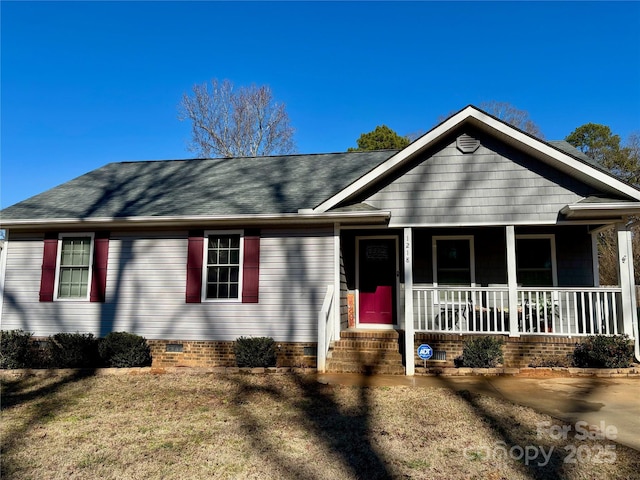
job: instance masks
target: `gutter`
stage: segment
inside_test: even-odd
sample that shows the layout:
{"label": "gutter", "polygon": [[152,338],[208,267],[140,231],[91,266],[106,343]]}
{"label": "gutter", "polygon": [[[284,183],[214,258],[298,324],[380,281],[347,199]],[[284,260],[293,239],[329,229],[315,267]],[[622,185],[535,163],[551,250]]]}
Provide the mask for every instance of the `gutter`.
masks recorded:
{"label": "gutter", "polygon": [[620,203],[595,203],[573,204],[567,205],[560,210],[560,213],[564,215],[568,218],[589,218],[600,219],[604,217],[622,217],[630,215],[636,215],[640,214],[640,203],[631,204],[628,202],[622,202]]}
{"label": "gutter", "polygon": [[298,213],[255,215],[201,216],[172,216],[120,217],[70,218],[26,219],[8,220],[0,222],[0,228],[16,231],[23,230],[31,230],[44,227],[48,229],[64,227],[71,228],[82,228],[95,227],[99,228],[130,227],[189,227],[194,225],[209,226],[223,225],[228,226],[242,226],[272,224],[279,225],[314,225],[340,222],[348,224],[369,224],[374,223],[387,224],[391,216],[390,211],[360,212],[345,212],[311,213],[303,212]]}

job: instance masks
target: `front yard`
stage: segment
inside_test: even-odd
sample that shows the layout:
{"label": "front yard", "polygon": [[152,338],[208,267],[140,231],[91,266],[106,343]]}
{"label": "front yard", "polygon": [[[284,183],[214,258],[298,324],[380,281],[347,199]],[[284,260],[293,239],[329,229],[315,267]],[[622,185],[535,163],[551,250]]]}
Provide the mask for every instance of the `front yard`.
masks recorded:
{"label": "front yard", "polygon": [[[636,478],[640,469],[640,452],[603,440],[554,439],[553,427],[558,421],[529,409],[491,398],[446,390],[402,387],[348,387],[320,385],[311,378],[292,375],[148,375],[102,376],[71,374],[64,376],[14,378],[2,377],[2,407],[0,432],[2,436],[2,479],[195,479],[200,478],[381,479],[385,478],[412,479],[547,479]],[[546,425],[546,434],[541,436],[538,425]]]}

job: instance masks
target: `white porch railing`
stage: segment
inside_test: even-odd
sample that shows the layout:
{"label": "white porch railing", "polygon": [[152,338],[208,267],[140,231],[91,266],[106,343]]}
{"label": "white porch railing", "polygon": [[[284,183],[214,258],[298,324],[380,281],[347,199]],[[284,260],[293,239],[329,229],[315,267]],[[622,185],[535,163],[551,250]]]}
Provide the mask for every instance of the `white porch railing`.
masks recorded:
{"label": "white porch railing", "polygon": [[518,303],[514,309],[509,306],[509,292],[507,286],[491,287],[453,287],[413,286],[414,321],[415,331],[421,332],[510,334],[510,315],[515,311],[517,316],[517,333],[529,335],[557,335],[572,336],[629,333],[624,331],[622,313],[622,289],[617,287],[571,288],[517,288]]}
{"label": "white porch railing", "polygon": [[326,371],[326,361],[329,348],[331,343],[334,339],[335,333],[335,325],[332,314],[334,303],[334,285],[328,284],[327,288],[321,309],[318,315],[318,334],[317,357],[317,368],[320,373]]}

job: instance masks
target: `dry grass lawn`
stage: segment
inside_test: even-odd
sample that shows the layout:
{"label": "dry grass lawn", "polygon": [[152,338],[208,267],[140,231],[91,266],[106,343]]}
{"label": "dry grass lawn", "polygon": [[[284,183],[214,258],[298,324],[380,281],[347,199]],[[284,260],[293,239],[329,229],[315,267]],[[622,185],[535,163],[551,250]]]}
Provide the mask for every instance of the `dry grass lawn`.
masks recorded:
{"label": "dry grass lawn", "polygon": [[[640,452],[605,441],[552,440],[548,435],[538,439],[536,425],[541,422],[558,423],[529,409],[490,398],[445,390],[402,387],[347,387],[320,385],[311,378],[288,375],[164,375],[86,376],[72,373],[68,376],[30,377],[2,380],[1,432],[2,436],[1,479],[198,479],[205,478],[366,479],[547,479],[640,478]],[[551,456],[531,458],[542,447]],[[513,459],[527,450],[528,457]]]}

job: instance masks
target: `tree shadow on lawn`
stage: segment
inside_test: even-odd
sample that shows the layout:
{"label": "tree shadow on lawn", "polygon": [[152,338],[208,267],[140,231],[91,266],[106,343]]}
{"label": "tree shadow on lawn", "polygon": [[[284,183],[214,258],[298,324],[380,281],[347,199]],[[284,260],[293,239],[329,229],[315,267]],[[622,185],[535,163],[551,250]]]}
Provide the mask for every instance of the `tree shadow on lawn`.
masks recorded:
{"label": "tree shadow on lawn", "polygon": [[[484,421],[498,439],[495,445],[478,445],[466,451],[465,455],[471,460],[474,454],[492,456],[486,461],[510,461],[514,463],[518,463],[522,473],[532,479],[561,480],[566,477],[561,473],[566,452],[558,450],[547,439],[541,438],[532,439],[527,433],[534,426],[523,426],[510,416],[502,416],[484,407],[480,401],[481,397],[466,390],[461,390],[456,393],[462,399],[473,409],[476,416]],[[502,458],[492,458],[498,454],[502,455]]]}
{"label": "tree shadow on lawn", "polygon": [[[499,409],[487,409],[482,400],[484,394],[474,393],[460,387],[453,380],[446,377],[438,377],[442,387],[453,391],[470,406],[477,417],[483,420],[492,431],[497,440],[495,445],[479,445],[466,451],[466,455],[492,455],[486,461],[506,461],[518,466],[522,473],[529,478],[537,480],[563,480],[575,468],[583,469],[588,463],[601,464],[610,464],[618,478],[635,478],[627,475],[629,468],[635,471],[640,465],[640,454],[631,448],[616,444],[606,438],[595,440],[577,437],[575,425],[580,419],[579,412],[593,412],[596,404],[588,401],[590,396],[603,386],[595,379],[585,379],[580,391],[580,398],[566,398],[564,411],[574,413],[566,416],[563,420],[552,417],[549,424],[530,424],[526,420],[522,422],[515,416]],[[615,471],[618,455],[625,451],[621,472]],[[498,394],[486,394],[513,405],[518,405]],[[554,394],[540,389],[539,395]],[[548,415],[548,412],[539,412],[534,408],[537,413]],[[561,428],[568,428],[567,432],[561,432]]]}
{"label": "tree shadow on lawn", "polygon": [[370,411],[369,391],[367,387],[359,387],[359,397],[357,407],[346,410],[334,400],[334,386],[319,383],[314,376],[292,375],[295,385],[302,394],[296,399],[288,398],[281,389],[272,385],[257,385],[240,376],[229,378],[236,383],[238,390],[234,407],[241,422],[243,430],[253,447],[257,451],[265,454],[269,461],[285,472],[286,478],[322,478],[308,469],[302,464],[292,462],[280,453],[281,445],[274,443],[271,429],[260,421],[252,411],[250,399],[255,395],[266,395],[275,401],[293,406],[300,414],[302,427],[308,429],[313,439],[322,443],[340,460],[342,465],[355,478],[380,479],[391,479],[392,475],[379,452],[371,442]]}
{"label": "tree shadow on lawn", "polygon": [[[15,427],[4,432],[0,443],[0,455],[2,459],[0,466],[0,478],[4,478],[12,470],[11,465],[7,465],[7,453],[18,446],[19,442],[33,429],[71,407],[76,403],[77,399],[72,392],[62,395],[58,393],[66,387],[74,384],[94,375],[95,369],[76,369],[65,375],[53,372],[45,379],[50,380],[43,384],[43,376],[25,376],[15,379],[0,378],[0,409],[5,410],[18,407],[29,402],[34,403],[24,414],[22,422]],[[34,384],[42,386],[32,389]]]}

